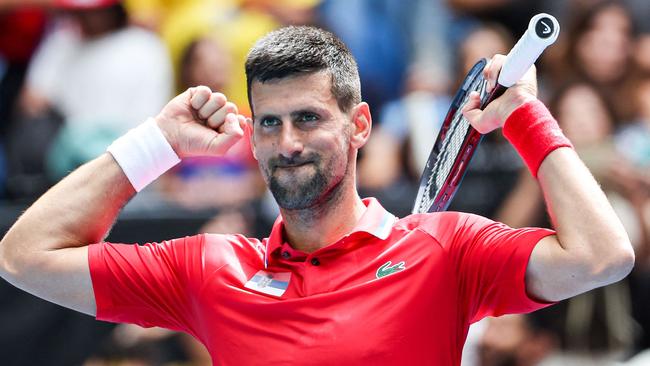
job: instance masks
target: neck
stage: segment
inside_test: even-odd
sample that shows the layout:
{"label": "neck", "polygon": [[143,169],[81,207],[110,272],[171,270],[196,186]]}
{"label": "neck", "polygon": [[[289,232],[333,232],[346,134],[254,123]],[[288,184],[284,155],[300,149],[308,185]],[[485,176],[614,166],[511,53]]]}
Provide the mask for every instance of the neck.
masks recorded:
{"label": "neck", "polygon": [[285,232],[288,242],[294,249],[309,253],[335,242],[342,237],[351,232],[365,211],[366,207],[360,198],[353,184],[342,182],[345,186],[338,187],[338,192],[332,192],[329,199],[325,199],[312,207],[299,210],[289,210],[281,209]]}

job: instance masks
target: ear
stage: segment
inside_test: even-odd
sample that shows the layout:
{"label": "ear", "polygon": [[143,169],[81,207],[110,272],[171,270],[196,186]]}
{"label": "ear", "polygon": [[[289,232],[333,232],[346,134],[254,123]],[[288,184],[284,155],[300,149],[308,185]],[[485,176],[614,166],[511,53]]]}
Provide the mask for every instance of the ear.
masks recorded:
{"label": "ear", "polygon": [[258,159],[256,154],[256,150],[254,138],[254,123],[252,119],[250,118],[246,118],[246,123],[245,130],[248,135],[251,148],[253,156],[257,161]]}
{"label": "ear", "polygon": [[366,102],[361,102],[352,108],[352,118],[353,128],[350,140],[352,147],[359,149],[364,146],[368,139],[369,138],[372,126],[372,119],[369,106]]}

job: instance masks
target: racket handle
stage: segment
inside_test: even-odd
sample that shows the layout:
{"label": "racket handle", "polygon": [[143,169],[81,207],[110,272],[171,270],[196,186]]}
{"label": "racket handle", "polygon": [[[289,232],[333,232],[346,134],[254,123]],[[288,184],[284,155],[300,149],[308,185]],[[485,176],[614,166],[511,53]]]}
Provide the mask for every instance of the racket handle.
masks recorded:
{"label": "racket handle", "polygon": [[541,13],[536,15],[531,19],[527,30],[508,54],[506,60],[498,78],[498,83],[507,88],[513,85],[519,80],[538,58],[544,50],[548,46],[555,42],[559,34],[560,28],[558,21],[551,15],[545,13]]}

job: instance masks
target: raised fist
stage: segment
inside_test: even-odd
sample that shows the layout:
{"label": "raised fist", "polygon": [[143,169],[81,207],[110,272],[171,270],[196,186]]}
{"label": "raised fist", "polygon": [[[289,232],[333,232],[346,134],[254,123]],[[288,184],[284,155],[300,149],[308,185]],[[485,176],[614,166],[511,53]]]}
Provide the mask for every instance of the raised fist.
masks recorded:
{"label": "raised fist", "polygon": [[227,101],[226,97],[220,93],[212,92],[207,86],[197,86],[189,89],[171,100],[155,118],[157,124],[176,153],[181,158],[192,156],[221,156],[244,135],[243,127],[246,122],[245,117],[239,114],[236,106],[232,103]]}

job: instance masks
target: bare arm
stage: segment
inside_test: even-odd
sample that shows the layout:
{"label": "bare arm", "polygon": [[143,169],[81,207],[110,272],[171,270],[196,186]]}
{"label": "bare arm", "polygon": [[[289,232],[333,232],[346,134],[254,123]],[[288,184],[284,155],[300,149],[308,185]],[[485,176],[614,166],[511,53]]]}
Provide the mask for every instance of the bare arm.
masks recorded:
{"label": "bare arm", "polygon": [[634,253],[627,234],[604,194],[593,177],[574,151],[567,148],[561,148],[549,154],[540,167],[538,174],[538,180],[544,194],[547,207],[558,236],[542,239],[533,251],[527,270],[527,288],[530,294],[545,300],[558,301],[601,286],[621,280],[630,272],[634,263]]}
{"label": "bare arm", "polygon": [[[530,295],[541,300],[558,301],[620,280],[630,272],[634,263],[634,253],[626,232],[598,184],[574,151],[569,148],[560,148],[550,153],[543,161],[538,172],[538,180],[557,235],[541,239],[531,254],[526,273],[526,287]],[[502,126],[513,110],[536,97],[536,83],[534,69],[531,69],[522,80],[482,111],[477,109],[478,103],[477,98],[464,112],[474,127],[485,133]],[[504,59],[504,56],[496,56],[485,70],[493,86]]]}
{"label": "bare arm", "polygon": [[135,192],[133,188],[115,160],[108,153],[103,155],[78,169],[51,189],[26,211],[8,232],[0,245],[0,275],[14,285],[44,299],[90,315],[95,315],[95,304],[88,265],[86,244],[102,241],[123,206]]}
{"label": "bare arm", "polygon": [[[93,316],[96,308],[88,263],[88,244],[99,242],[104,239],[122,207],[136,192],[113,157],[107,153],[81,167],[57,184],[31,206],[13,226],[0,243],[0,276],[20,288],[44,299]],[[192,155],[221,155],[242,136],[241,124],[245,122],[243,116],[236,116],[237,108],[220,94],[212,92],[205,87],[191,89],[173,99],[156,118],[158,125],[176,153],[181,157]]]}

